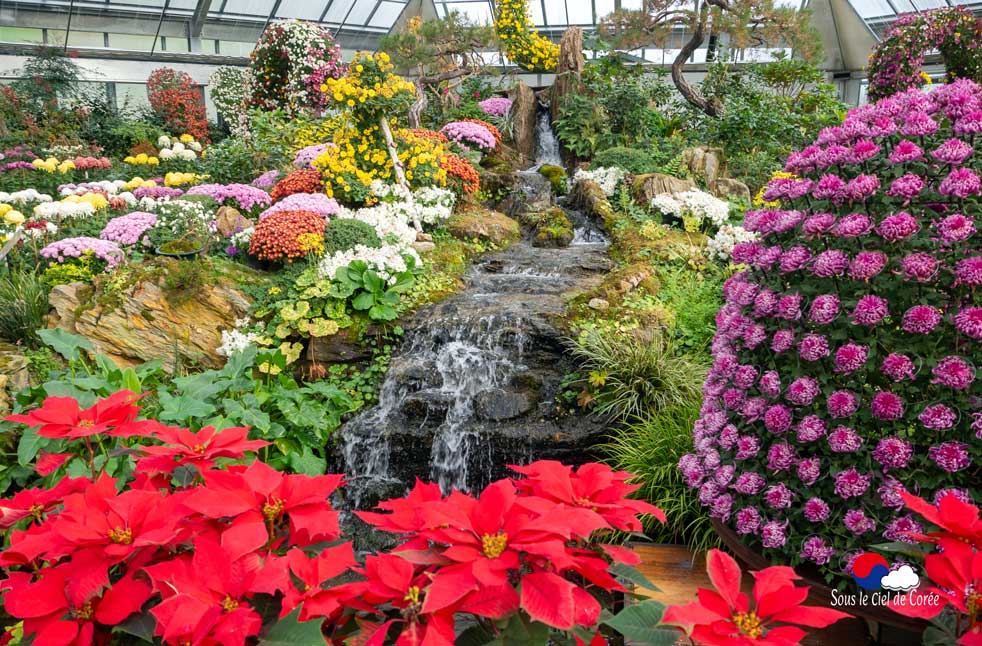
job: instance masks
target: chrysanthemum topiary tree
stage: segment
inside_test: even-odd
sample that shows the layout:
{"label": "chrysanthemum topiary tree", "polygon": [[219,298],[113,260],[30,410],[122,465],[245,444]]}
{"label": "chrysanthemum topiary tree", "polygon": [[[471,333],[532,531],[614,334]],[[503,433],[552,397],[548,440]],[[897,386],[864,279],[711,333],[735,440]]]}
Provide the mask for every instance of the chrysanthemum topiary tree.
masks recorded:
{"label": "chrysanthemum topiary tree", "polygon": [[725,284],[726,303],[718,314],[713,366],[705,384],[703,410],[694,432],[695,454],[684,456],[679,467],[710,513],[777,561],[814,564],[846,573],[856,552],[888,541],[908,541],[921,525],[902,511],[901,489],[932,498],[948,490],[965,499],[976,494],[982,446],[982,383],[975,371],[982,361],[982,242],[976,222],[982,188],[982,157],[973,147],[982,127],[982,92],[973,81],[959,81],[926,94],[914,89],[850,111],[842,125],[824,130],[813,145],[789,157],[786,170],[796,175],[772,180],[763,198],[780,206],[747,212],[745,227],[759,235],[759,240],[736,245],[732,260],[746,268]]}

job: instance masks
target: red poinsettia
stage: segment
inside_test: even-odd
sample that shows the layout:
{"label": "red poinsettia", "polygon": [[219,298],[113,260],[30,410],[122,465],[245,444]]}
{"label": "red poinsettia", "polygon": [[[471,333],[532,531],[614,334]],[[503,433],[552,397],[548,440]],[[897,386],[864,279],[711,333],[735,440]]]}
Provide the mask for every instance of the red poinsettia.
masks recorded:
{"label": "red poinsettia", "polygon": [[75,439],[101,434],[123,437],[145,434],[151,425],[156,425],[156,422],[134,422],[140,408],[134,404],[141,397],[129,391],[120,391],[86,409],[81,409],[77,401],[70,397],[47,397],[41,407],[26,414],[7,415],[6,420],[38,428],[38,434],[44,437]]}
{"label": "red poinsettia", "polygon": [[285,586],[280,616],[284,617],[302,604],[299,621],[307,621],[313,618],[330,618],[336,616],[343,608],[344,602],[355,597],[362,592],[364,586],[361,582],[323,587],[329,582],[355,567],[356,563],[351,543],[345,543],[323,550],[311,559],[299,549],[291,549],[285,558],[293,580]]}
{"label": "red poinsettia", "polygon": [[615,472],[609,466],[597,463],[585,464],[576,469],[555,461],[538,461],[526,466],[509,465],[511,469],[526,476],[526,479],[515,481],[519,489],[535,497],[524,499],[522,504],[526,506],[540,504],[542,500],[588,509],[597,513],[612,526],[623,531],[638,532],[644,530],[637,515],[651,514],[664,523],[666,519],[664,512],[659,508],[644,501],[631,499],[627,497],[639,488],[639,484],[626,484],[632,475],[625,472]]}
{"label": "red poinsettia", "polygon": [[0,589],[5,589],[4,610],[12,616],[23,620],[25,636],[34,636],[33,643],[48,646],[83,646],[108,644],[110,635],[104,626],[117,625],[139,610],[152,594],[150,586],[130,574],[110,585],[107,563],[101,561],[76,558],[70,562],[56,567],[45,568],[36,573],[12,572],[5,581],[0,582]]}
{"label": "red poinsettia", "polygon": [[153,430],[153,437],[165,445],[141,446],[140,450],[147,456],[138,461],[136,468],[138,472],[151,473],[171,473],[180,466],[194,466],[200,472],[212,467],[219,458],[242,458],[247,451],[255,451],[270,444],[260,440],[248,440],[248,427],[232,427],[217,432],[213,426],[206,426],[196,433],[184,428],[161,426]]}
{"label": "red poinsettia", "polygon": [[191,492],[183,504],[189,509],[211,519],[232,518],[231,527],[244,552],[257,549],[277,538],[284,529],[288,530],[290,544],[302,547],[320,541],[332,541],[340,537],[338,513],[331,508],[328,498],[342,482],[342,475],[312,476],[283,474],[258,460],[243,471],[208,471],[203,474],[205,484]]}
{"label": "red poinsettia", "polygon": [[48,558],[68,555],[75,550],[88,549],[98,550],[110,563],[122,561],[144,548],[154,548],[173,542],[181,530],[178,524],[182,517],[178,511],[182,494],[164,495],[157,491],[139,490],[128,490],[121,493],[116,493],[117,481],[104,473],[101,477],[83,492],[65,496],[63,503],[63,509],[50,523],[50,531],[61,539],[48,552]]}
{"label": "red poinsettia", "polygon": [[72,479],[68,478],[61,479],[52,489],[35,488],[23,490],[14,495],[12,499],[0,500],[0,528],[8,529],[24,518],[31,518],[34,523],[41,522],[47,512],[61,504],[65,496],[81,491],[92,483],[89,479],[81,477]]}
{"label": "red poinsettia", "polygon": [[950,537],[966,541],[978,548],[982,548],[982,524],[979,507],[961,500],[955,495],[951,493],[943,495],[935,507],[923,499],[901,490],[900,494],[907,507],[923,516],[927,520],[943,530],[939,532],[930,532],[926,535],[912,534],[913,538],[927,542],[936,542],[942,538]]}
{"label": "red poinsettia", "polygon": [[921,589],[914,590],[903,596],[892,599],[888,605],[891,609],[906,616],[927,619],[935,618],[949,604],[968,617],[969,625],[968,633],[956,643],[971,646],[982,646],[982,625],[979,621],[979,612],[982,605],[982,552],[978,552],[970,545],[955,539],[940,539],[941,552],[925,556],[925,571],[933,585],[925,590]]}
{"label": "red poinsettia", "polygon": [[156,632],[168,644],[191,644],[207,646],[243,646],[248,638],[258,634],[262,624],[261,616],[248,603],[256,590],[257,575],[268,575],[255,567],[256,561],[239,557],[236,550],[229,549],[213,537],[206,534],[195,539],[193,554],[145,567],[155,589],[164,599],[150,611],[157,620]]}
{"label": "red poinsettia", "polygon": [[34,466],[36,472],[43,477],[49,475],[54,472],[64,464],[68,459],[72,457],[72,453],[51,453],[43,451],[39,453]]}
{"label": "red poinsettia", "polygon": [[791,568],[783,566],[770,567],[754,573],[753,605],[748,595],[740,591],[742,573],[735,559],[715,548],[707,554],[707,571],[716,591],[703,588],[698,589],[698,601],[667,607],[661,623],[681,628],[694,642],[711,646],[795,646],[808,634],[798,626],[823,628],[851,615],[833,609],[801,605],[808,596],[808,587],[796,587],[793,582],[800,579]]}

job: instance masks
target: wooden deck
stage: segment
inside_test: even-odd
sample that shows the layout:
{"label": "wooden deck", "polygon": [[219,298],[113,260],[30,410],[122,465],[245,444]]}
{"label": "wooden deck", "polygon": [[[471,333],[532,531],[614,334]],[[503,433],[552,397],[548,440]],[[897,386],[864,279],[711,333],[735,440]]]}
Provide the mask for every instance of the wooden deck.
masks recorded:
{"label": "wooden deck", "polygon": [[[638,569],[650,580],[661,589],[657,592],[649,590],[638,591],[665,604],[681,604],[695,599],[698,587],[712,588],[705,570],[705,561],[702,555],[695,556],[685,547],[670,545],[652,545],[636,544],[633,549],[642,557],[642,563]],[[810,646],[915,646],[909,636],[899,637],[880,635],[879,641],[872,639],[867,622],[857,619],[841,621],[825,630],[813,632],[802,644]],[[744,569],[743,589],[749,593],[753,585],[753,577]]]}

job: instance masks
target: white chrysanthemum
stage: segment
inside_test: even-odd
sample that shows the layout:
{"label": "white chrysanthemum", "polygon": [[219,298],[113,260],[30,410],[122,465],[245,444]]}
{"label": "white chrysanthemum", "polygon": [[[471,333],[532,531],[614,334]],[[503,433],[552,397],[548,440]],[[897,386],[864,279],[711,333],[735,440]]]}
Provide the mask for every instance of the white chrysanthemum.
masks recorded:
{"label": "white chrysanthemum", "polygon": [[718,259],[723,261],[727,261],[731,258],[733,249],[735,245],[741,242],[747,242],[759,239],[756,233],[748,231],[741,226],[725,224],[721,227],[714,237],[710,238],[707,243],[707,248],[710,258]]}
{"label": "white chrysanthemum", "polygon": [[652,209],[656,210],[664,215],[669,215],[677,217],[681,216],[683,208],[682,203],[671,195],[666,193],[657,195],[653,198],[650,205]]}
{"label": "white chrysanthemum", "polygon": [[590,170],[579,169],[574,175],[573,180],[574,184],[583,181],[592,181],[598,184],[605,195],[609,197],[613,195],[619,183],[626,178],[627,172],[618,167],[603,167]]}
{"label": "white chrysanthemum", "polygon": [[171,138],[165,135],[161,135],[157,140],[157,147],[163,149],[171,147]]}

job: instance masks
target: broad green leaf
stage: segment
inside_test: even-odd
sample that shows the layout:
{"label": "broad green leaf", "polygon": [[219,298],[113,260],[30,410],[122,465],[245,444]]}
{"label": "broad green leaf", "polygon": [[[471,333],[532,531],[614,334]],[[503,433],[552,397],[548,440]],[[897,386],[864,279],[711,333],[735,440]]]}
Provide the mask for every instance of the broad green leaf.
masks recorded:
{"label": "broad green leaf", "polygon": [[383,291],[385,287],[385,283],[375,270],[369,270],[364,272],[363,277],[363,281],[366,288],[371,292],[375,293]]}
{"label": "broad green leaf", "polygon": [[91,343],[87,338],[77,335],[69,333],[60,328],[37,330],[38,335],[44,342],[44,343],[70,361],[76,361],[81,357],[80,350],[85,350],[91,352],[95,352]]}
{"label": "broad green leaf", "polygon": [[133,614],[113,629],[113,633],[123,633],[128,634],[148,643],[153,643],[154,639],[154,632],[156,628],[156,622],[154,617],[149,611],[145,612],[141,611]]}
{"label": "broad green leaf", "polygon": [[301,609],[297,608],[286,617],[274,624],[266,635],[259,642],[259,646],[323,646],[326,642],[321,631],[322,620],[315,620],[307,622],[299,622],[298,617]]}
{"label": "broad green leaf", "polygon": [[396,309],[387,305],[376,305],[369,310],[369,315],[373,320],[390,321],[395,319],[399,315]]}
{"label": "broad green leaf", "polygon": [[286,457],[290,466],[294,471],[310,476],[314,476],[323,475],[326,471],[326,463],[324,459],[317,456],[313,452],[309,447],[304,447],[302,453],[292,453]]}
{"label": "broad green leaf", "polygon": [[355,310],[362,311],[370,309],[375,303],[375,295],[372,293],[363,291],[350,301],[352,306]]}
{"label": "broad green leaf", "polygon": [[166,421],[186,423],[189,419],[211,417],[216,411],[214,406],[187,395],[174,396],[162,390],[158,393],[161,405],[161,411],[158,416],[161,421]]}
{"label": "broad green leaf", "polygon": [[634,567],[620,563],[614,563],[608,570],[613,576],[627,581],[639,587],[658,592],[659,588],[653,583],[641,572]]}
{"label": "broad green leaf", "polygon": [[41,448],[47,445],[49,439],[38,435],[36,428],[26,428],[22,434],[18,446],[17,451],[18,463],[25,466],[31,463],[36,457]]}
{"label": "broad green leaf", "polygon": [[[49,381],[42,385],[46,396],[54,396],[71,397],[77,400],[80,406],[84,408],[93,405],[97,398],[91,393],[78,388],[72,383],[68,381]],[[109,385],[105,384],[105,388],[109,389]]]}
{"label": "broad green leaf", "polygon": [[138,394],[142,393],[142,382],[136,371],[132,368],[127,368],[121,371],[120,381],[122,388]]}
{"label": "broad green leaf", "polygon": [[658,625],[661,620],[665,607],[660,603],[652,600],[647,600],[627,607],[606,623],[624,636],[626,642],[640,646],[670,646],[676,643],[679,637],[678,631],[674,629],[659,628]]}

